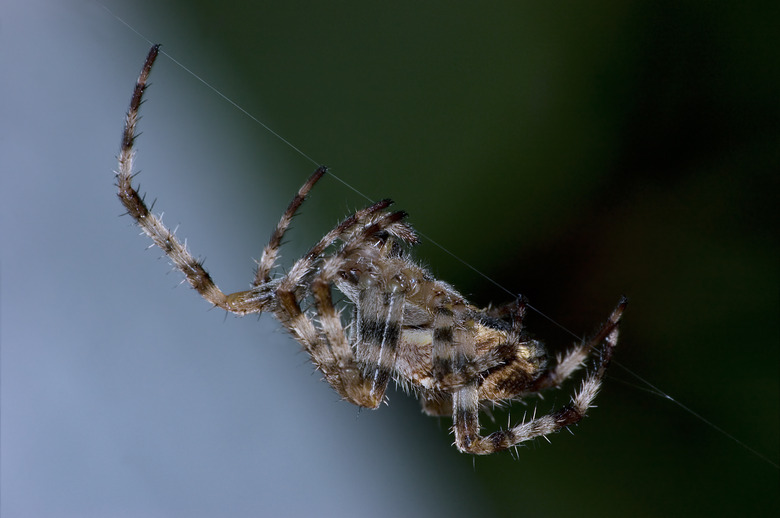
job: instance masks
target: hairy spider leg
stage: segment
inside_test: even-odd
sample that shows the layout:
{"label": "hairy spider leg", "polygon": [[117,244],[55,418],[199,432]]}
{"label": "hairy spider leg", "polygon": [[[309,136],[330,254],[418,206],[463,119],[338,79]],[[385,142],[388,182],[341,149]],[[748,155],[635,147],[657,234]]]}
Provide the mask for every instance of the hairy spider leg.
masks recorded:
{"label": "hairy spider leg", "polygon": [[171,260],[177,269],[181,271],[190,285],[204,298],[212,304],[232,312],[240,314],[259,312],[265,310],[265,305],[256,303],[246,304],[235,304],[219,289],[203,266],[162,222],[159,218],[150,211],[143,198],[132,185],[135,140],[137,136],[137,124],[140,117],[139,111],[152,67],[159,52],[159,45],[155,45],[150,50],[137,80],[126,116],[118,162],[117,180],[118,196],[124,206],[143,231]]}
{"label": "hairy spider leg", "polygon": [[[355,230],[338,252],[325,260],[313,282],[313,290],[324,333],[333,350],[341,352],[342,361],[357,362],[359,369],[358,377],[350,370],[350,380],[341,380],[348,385],[343,388],[347,398],[354,403],[367,408],[376,408],[381,404],[395,366],[403,314],[406,286],[404,278],[385,278],[371,266],[371,256],[377,261],[393,253],[394,243],[378,235],[385,233],[397,236],[402,235],[408,240],[416,239],[410,228],[400,222],[405,216],[405,212],[384,213],[381,218]],[[347,296],[354,297],[355,331],[351,340],[347,337],[339,315],[333,308],[331,289],[338,281],[342,287],[349,285],[344,291]],[[375,237],[379,240],[371,244],[371,237]],[[357,283],[361,287],[353,287],[349,283]]]}
{"label": "hairy spider leg", "polygon": [[[337,280],[354,275],[359,288],[350,293],[358,298],[355,302],[355,350],[358,363],[363,367],[364,376],[370,380],[371,386],[369,400],[372,405],[380,405],[390,380],[394,373],[403,320],[403,314],[406,296],[411,284],[402,271],[388,277],[383,270],[372,266],[372,260],[378,263],[389,260],[400,260],[395,249],[395,242],[386,238],[383,234],[388,234],[408,243],[416,243],[417,237],[409,226],[401,222],[406,216],[405,211],[385,214],[385,216],[357,231],[323,269],[323,279],[335,284]],[[379,241],[373,245],[365,243],[375,236]],[[346,266],[348,271],[340,272],[338,265]]]}
{"label": "hairy spider leg", "polygon": [[359,364],[363,366],[364,374],[371,382],[371,400],[379,404],[383,399],[390,380],[394,372],[401,330],[405,297],[405,288],[401,283],[391,278],[389,283],[381,282],[372,283],[360,292],[356,315],[356,354]]}
{"label": "hairy spider leg", "polygon": [[327,171],[327,167],[321,165],[307,180],[300,188],[289,204],[279,221],[268,243],[263,250],[262,255],[257,267],[255,279],[253,286],[257,287],[262,285],[271,281],[271,272],[276,263],[284,234],[288,229],[297,211],[305,200],[313,187],[322,177]]}
{"label": "hairy spider leg", "polygon": [[485,437],[480,435],[478,395],[477,387],[470,385],[458,390],[453,398],[454,431],[458,450],[474,454],[488,454],[509,448],[525,441],[552,433],[578,422],[584,417],[600,387],[618,341],[619,321],[628,302],[623,297],[608,319],[593,339],[589,340],[588,350],[603,341],[604,346],[595,369],[587,375],[580,388],[573,396],[570,404],[545,416],[539,417],[511,428],[497,431]]}
{"label": "hairy spider leg", "polygon": [[[375,376],[366,376],[356,359],[332,299],[331,287],[339,276],[348,257],[367,243],[366,239],[383,232],[395,235],[403,235],[408,239],[416,238],[409,227],[399,221],[405,217],[405,212],[380,213],[393,202],[384,200],[351,215],[319,241],[303,258],[296,262],[288,274],[279,282],[276,292],[279,303],[275,313],[282,324],[304,347],[311,357],[314,364],[339,394],[355,404],[374,409],[382,402],[387,382],[378,372]],[[300,288],[309,274],[316,271],[315,264],[322,259],[319,270],[313,277],[311,294],[317,307],[317,313],[320,319],[320,328],[301,310],[301,301],[310,294]],[[323,257],[325,250],[338,240],[345,241],[344,246],[334,255]],[[392,336],[387,336],[386,346],[392,350]],[[391,363],[395,360],[387,358],[386,362]],[[403,308],[402,300],[398,307]]]}
{"label": "hairy spider leg", "polygon": [[[555,363],[549,368],[528,388],[528,392],[536,392],[558,386],[584,365],[588,356],[595,347],[606,340],[616,327],[621,315],[627,304],[627,299],[623,297],[609,319],[592,338],[575,346],[562,355],[559,355]],[[600,369],[606,370],[609,362],[607,358],[606,364],[602,359]],[[611,358],[612,349],[606,348],[604,352],[608,351]],[[614,325],[611,323],[615,320]]]}

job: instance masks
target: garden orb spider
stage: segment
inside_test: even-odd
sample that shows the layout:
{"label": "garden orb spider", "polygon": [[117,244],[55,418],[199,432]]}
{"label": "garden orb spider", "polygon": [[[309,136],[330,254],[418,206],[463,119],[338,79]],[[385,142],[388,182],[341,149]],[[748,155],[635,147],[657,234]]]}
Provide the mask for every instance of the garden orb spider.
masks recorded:
{"label": "garden orb spider", "polygon": [[[376,409],[383,401],[391,378],[419,398],[427,415],[452,417],[455,444],[460,451],[475,454],[489,454],[562,429],[581,421],[597,394],[618,341],[618,324],[628,301],[623,297],[595,336],[549,363],[543,345],[525,334],[522,326],[527,304],[522,297],[501,307],[480,309],[472,305],[450,285],[433,277],[430,272],[409,258],[405,249],[419,241],[415,232],[404,220],[407,213],[387,210],[392,201],[383,200],[350,215],[329,232],[283,275],[273,273],[282,239],[299,207],[327,169],[320,166],[294,196],[264,249],[250,290],[229,294],[223,293],[200,263],[150,209],[132,185],[134,148],[140,105],[159,46],[155,44],[149,52],[133,92],[124,127],[117,174],[118,195],[128,213],[183,274],[191,286],[210,303],[236,315],[271,312],[310,356],[316,368],[342,398],[361,407]],[[480,434],[479,411],[484,406],[508,402],[557,386],[581,367],[597,345],[602,345],[597,361],[567,405],[548,414],[484,436]],[[334,303],[333,292],[340,292],[346,299],[346,308]]]}

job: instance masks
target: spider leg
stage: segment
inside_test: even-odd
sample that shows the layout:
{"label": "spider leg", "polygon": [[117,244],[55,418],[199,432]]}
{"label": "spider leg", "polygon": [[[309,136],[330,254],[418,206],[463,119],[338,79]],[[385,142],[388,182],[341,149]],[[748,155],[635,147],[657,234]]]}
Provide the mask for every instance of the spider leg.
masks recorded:
{"label": "spider leg", "polygon": [[[273,299],[272,290],[276,289],[271,278],[271,272],[278,258],[282,239],[298,209],[305,200],[309,192],[320,178],[327,172],[327,168],[321,166],[309,178],[296,194],[283,215],[264,250],[256,272],[252,289],[227,295],[230,302],[244,304],[248,301],[265,300],[268,306]],[[296,262],[281,282],[285,284],[280,288],[284,291],[291,291],[303,281],[305,276],[312,270],[314,264],[328,247],[338,240],[343,238],[353,227],[373,218],[392,203],[388,198],[361,210],[344,219],[341,223],[324,236],[307,254]]]}
{"label": "spider leg", "polygon": [[468,367],[474,364],[476,353],[475,345],[462,327],[455,323],[465,320],[462,316],[466,309],[462,301],[455,301],[445,300],[437,304],[434,310],[432,345],[432,375],[439,387],[454,387],[474,378],[473,374],[466,371],[474,371]]}
{"label": "spider leg", "polygon": [[[376,246],[368,239],[384,230],[396,234],[410,233],[400,221],[406,214],[402,212],[384,213],[380,211],[390,205],[391,200],[383,200],[348,217],[321,240],[301,259],[295,263],[287,275],[279,281],[275,295],[279,303],[274,313],[292,336],[302,344],[326,379],[340,395],[359,406],[375,408],[381,404],[394,365],[403,307],[403,297],[393,282],[387,283],[390,293],[377,293],[371,290],[380,290],[379,286],[361,288],[354,293],[363,293],[366,298],[388,302],[381,308],[374,308],[377,322],[385,322],[384,331],[377,331],[377,326],[360,326],[363,319],[358,318],[357,351],[379,348],[363,360],[356,358],[332,299],[331,287],[339,281],[348,265],[353,263],[352,255],[363,246],[369,253],[382,254],[385,246]],[[313,297],[320,323],[319,329],[301,309],[300,304],[309,294]],[[333,255],[323,258],[324,251],[337,240],[346,240],[344,246]],[[311,275],[318,260],[322,263],[311,281],[310,293],[304,287],[306,278]]]}
{"label": "spider leg", "polygon": [[507,429],[497,431],[483,437],[479,434],[478,397],[478,389],[475,383],[462,388],[454,393],[453,402],[454,429],[458,450],[475,454],[487,454],[506,449],[533,438],[549,434],[576,423],[584,417],[599,389],[606,371],[618,342],[618,324],[628,301],[624,297],[596,336],[605,344],[595,369],[588,374],[581,387],[573,396],[570,404],[549,414]]}
{"label": "spider leg", "polygon": [[313,269],[315,262],[321,258],[326,249],[337,241],[345,239],[355,226],[366,224],[367,221],[373,223],[376,218],[388,217],[381,211],[393,203],[390,199],[385,199],[354,213],[346,218],[342,222],[329,232],[300,259],[296,261],[280,284],[280,288],[285,291],[290,291],[302,283],[304,279]]}
{"label": "spider leg", "polygon": [[[346,242],[340,253],[342,256],[361,244],[372,235],[385,231],[409,243],[417,243],[417,237],[413,230],[404,223],[400,222],[407,214],[402,211],[387,213],[381,212],[393,203],[392,200],[386,199],[358,211],[346,218],[327,234],[293,265],[286,276],[275,286],[270,278],[270,271],[278,255],[278,245],[292,217],[305,198],[308,192],[325,171],[320,167],[309,179],[299,191],[283,216],[272,237],[271,243],[266,248],[257,271],[254,287],[250,290],[227,295],[229,305],[257,304],[261,302],[267,307],[272,304],[273,297],[268,289],[289,293],[295,292],[312,271],[316,262],[321,258],[326,249],[339,240]],[[290,305],[290,311],[295,312]]]}
{"label": "spider leg", "polygon": [[580,368],[583,366],[587,357],[593,349],[605,340],[612,331],[609,324],[615,316],[615,312],[619,321],[620,315],[627,304],[627,300],[624,296],[621,300],[606,324],[602,326],[598,333],[588,340],[574,347],[559,357],[553,366],[538,378],[533,385],[529,388],[529,392],[538,392],[548,388],[555,387],[559,385]]}
{"label": "spider leg", "polygon": [[[385,241],[379,247],[375,244],[365,244],[370,237],[382,231],[394,232],[393,228],[398,226],[405,213],[398,212],[384,214],[355,231],[336,254],[325,259],[312,283],[312,289],[324,334],[333,352],[339,359],[339,367],[348,377],[342,376],[343,391],[339,391],[354,403],[367,408],[377,408],[383,400],[390,379],[394,371],[401,331],[405,298],[407,287],[402,274],[387,278],[379,271],[374,271],[369,265],[359,264],[363,258],[371,258],[375,261],[392,253],[394,243]],[[347,337],[339,315],[333,307],[331,285],[338,285],[355,303],[355,320],[354,346]],[[360,366],[359,377],[352,371],[355,363]],[[357,287],[344,279],[351,276]],[[360,274],[353,273],[362,268]]]}
{"label": "spider leg", "polygon": [[379,404],[383,399],[390,379],[394,371],[402,325],[405,296],[404,287],[393,279],[386,285],[375,285],[361,291],[356,316],[356,357],[371,385],[371,400]]}
{"label": "spider leg", "polygon": [[276,262],[283,237],[290,225],[295,214],[302,204],[313,187],[327,171],[327,167],[321,166],[310,176],[294,197],[283,214],[270,238],[269,242],[264,249],[256,271],[255,279],[253,286],[257,287],[263,284],[271,281],[270,274]]}
{"label": "spider leg", "polygon": [[[302,344],[317,368],[324,373],[326,380],[344,397],[350,399],[350,395],[345,392],[345,383],[340,379],[340,375],[351,376],[352,353],[347,343],[343,343],[345,339],[339,316],[333,304],[330,293],[330,286],[328,282],[315,282],[312,286],[312,293],[323,321],[323,337],[313,322],[301,309],[299,297],[305,298],[307,294],[302,287],[305,277],[313,271],[315,262],[321,258],[323,252],[351,227],[390,204],[390,200],[384,200],[347,218],[324,237],[302,258],[295,263],[286,276],[281,279],[275,289],[275,298],[279,301],[275,311],[275,316],[295,340]],[[323,277],[321,272],[316,278]]]}
{"label": "spider leg", "polygon": [[128,214],[133,218],[143,231],[170,259],[177,269],[183,273],[187,281],[201,296],[214,305],[236,314],[257,313],[266,309],[266,303],[255,300],[233,300],[219,289],[201,263],[189,252],[184,244],[178,240],[174,233],[162,223],[161,219],[152,213],[139,193],[132,185],[134,156],[135,152],[134,148],[140,109],[152,67],[159,52],[159,45],[154,45],[150,50],[137,80],[126,116],[118,162],[117,181],[118,195]]}
{"label": "spider leg", "polygon": [[[327,172],[327,168],[322,166],[315,171],[298,191],[281,218],[268,243],[264,249],[256,274],[254,287],[270,282],[270,273],[276,262],[283,237],[288,228],[295,214],[302,204],[317,181]],[[364,221],[393,203],[390,199],[385,199],[350,215],[327,234],[307,253],[298,269],[305,271],[312,261],[322,254],[326,248],[345,235],[350,229]]]}
{"label": "spider leg", "polygon": [[333,303],[330,283],[321,273],[313,279],[312,290],[324,337],[332,357],[324,357],[320,350],[310,350],[314,361],[323,373],[326,380],[339,394],[347,400],[359,406],[370,408],[375,408],[382,402],[372,398],[372,382],[363,375],[363,369],[358,365],[342,324],[340,316]]}

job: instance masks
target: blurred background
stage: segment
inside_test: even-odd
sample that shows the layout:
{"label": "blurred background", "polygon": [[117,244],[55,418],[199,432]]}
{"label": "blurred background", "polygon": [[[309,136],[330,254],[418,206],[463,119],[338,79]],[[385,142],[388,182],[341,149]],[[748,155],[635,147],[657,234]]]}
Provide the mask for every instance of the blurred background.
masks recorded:
{"label": "blurred background", "polygon": [[[0,141],[2,236],[0,265],[1,515],[6,516],[454,516],[480,513],[491,516],[758,516],[778,509],[780,422],[778,241],[776,219],[779,123],[777,3],[667,2],[454,3],[108,1],[104,5],[145,37],[135,33],[94,0],[7,0],[0,8]],[[149,44],[143,37],[163,44],[163,50],[369,199],[392,197],[426,239],[416,252],[421,261],[479,305],[507,302],[516,292],[579,337],[594,331],[623,293],[630,297],[616,360],[591,415],[571,431],[484,459],[459,454],[451,445],[450,422],[423,416],[415,399],[393,389],[389,406],[370,413],[341,402],[270,316],[235,318],[209,308],[121,214],[112,179],[125,109]],[[316,166],[164,55],[156,64],[141,121],[137,164],[141,188],[190,245],[225,291],[244,290],[252,278],[253,264],[290,197]],[[368,201],[332,177],[318,185],[282,251],[287,266],[344,215]],[[556,353],[575,340],[568,332],[532,312],[527,327]],[[567,403],[572,385],[511,408],[514,422],[538,405],[539,413]],[[632,371],[694,411],[688,412],[632,375]],[[759,453],[754,454],[693,413],[696,412]],[[507,413],[499,411],[487,431],[507,422]]]}

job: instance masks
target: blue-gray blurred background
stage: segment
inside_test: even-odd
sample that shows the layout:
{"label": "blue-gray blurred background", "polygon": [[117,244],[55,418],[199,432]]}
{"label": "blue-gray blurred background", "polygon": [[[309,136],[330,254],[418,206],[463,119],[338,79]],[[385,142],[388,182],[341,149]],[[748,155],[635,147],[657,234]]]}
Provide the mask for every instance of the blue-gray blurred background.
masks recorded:
{"label": "blue-gray blurred background", "polygon": [[[529,516],[758,516],[778,511],[780,444],[777,204],[779,159],[777,3],[720,2],[370,2],[106,1],[106,6],[210,84],[372,200],[392,196],[418,229],[454,255],[426,242],[417,251],[420,260],[479,304],[506,302],[516,292],[579,336],[593,331],[623,293],[631,297],[616,361],[592,415],[572,431],[534,442],[516,452],[475,459],[455,452],[446,421],[422,416],[414,399],[393,390],[388,408],[360,413],[321,382],[298,347],[269,316],[238,319],[209,308],[125,218],[114,193],[113,176],[123,114],[149,43],[92,0],[5,0],[0,7],[0,144],[2,232],[0,267],[1,422],[1,515],[11,517],[194,516]],[[138,141],[140,184],[226,291],[244,290],[275,221],[314,166],[164,55],[154,70]],[[318,185],[289,237],[282,262],[288,265],[341,217],[368,201],[331,177]],[[575,339],[534,312],[527,325],[557,353]],[[511,410],[512,420],[568,402],[569,386]],[[628,368],[765,456],[761,458],[643,384]],[[498,411],[487,429],[506,423],[507,412]],[[460,259],[498,282],[507,292],[461,263]]]}

